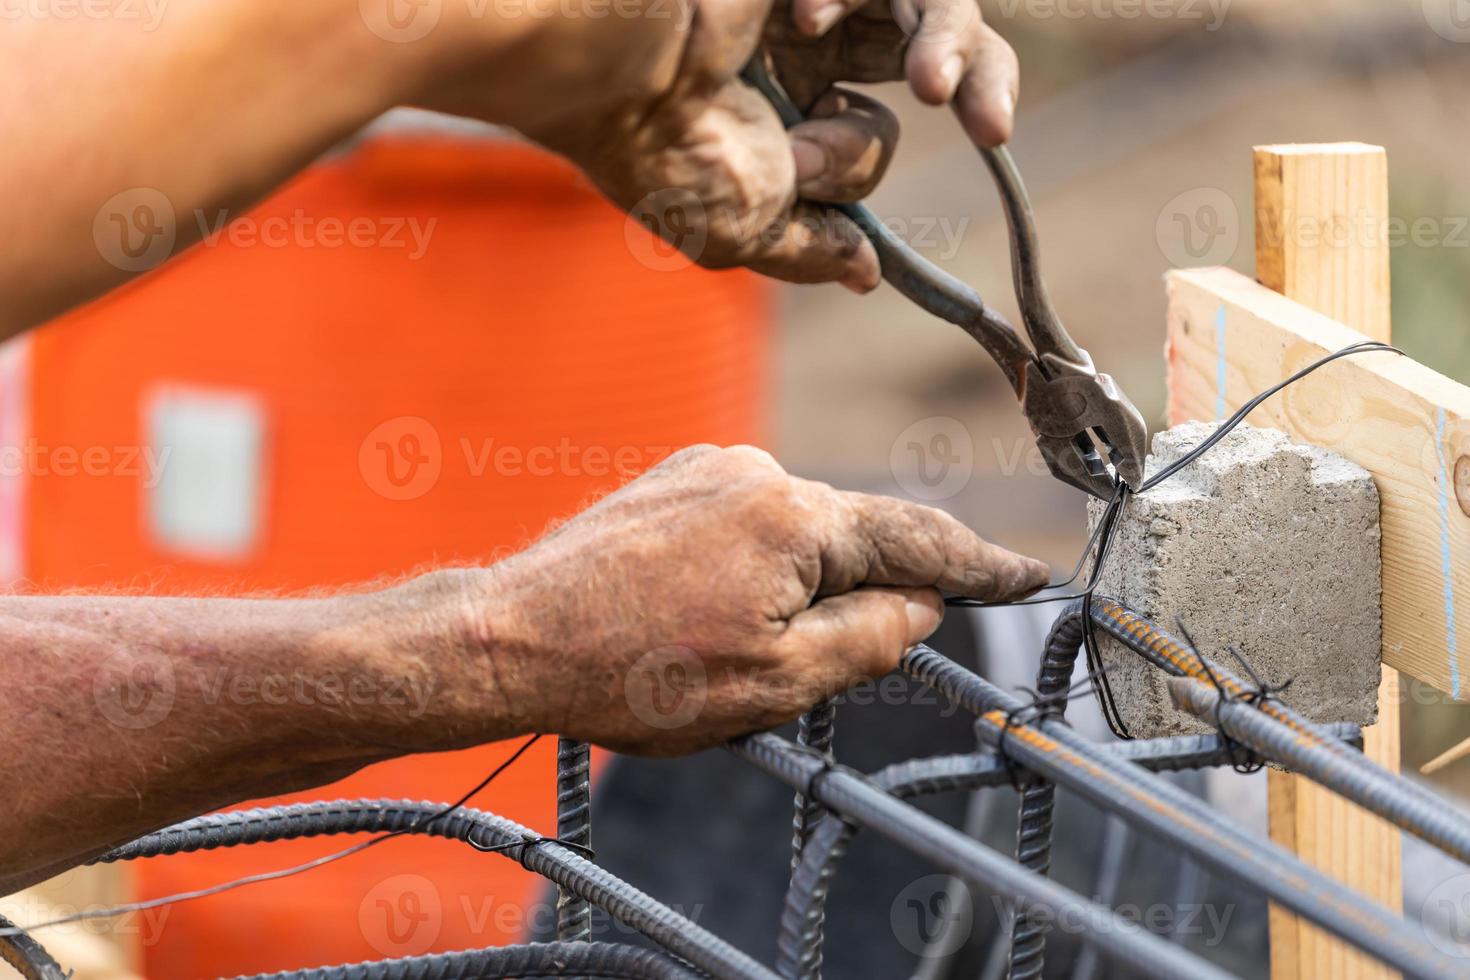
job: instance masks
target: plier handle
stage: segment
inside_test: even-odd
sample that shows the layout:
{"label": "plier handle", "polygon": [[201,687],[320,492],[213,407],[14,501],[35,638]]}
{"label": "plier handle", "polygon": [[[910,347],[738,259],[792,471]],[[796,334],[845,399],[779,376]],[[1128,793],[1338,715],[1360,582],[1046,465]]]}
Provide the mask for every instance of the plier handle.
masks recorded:
{"label": "plier handle", "polygon": [[[921,308],[964,329],[992,355],[1014,390],[1048,467],[1055,477],[1104,500],[1114,497],[1119,480],[1131,487],[1142,485],[1147,431],[1141,415],[1108,374],[1098,374],[1088,353],[1072,341],[1052,307],[1039,271],[1038,244],[1033,212],[1023,184],[1009,151],[1004,146],[980,151],[996,183],[1009,228],[1014,289],[1031,347],[1026,346],[1008,319],[987,305],[974,289],[921,256],[861,204],[844,203],[827,205],[851,219],[871,242],[878,256],[884,279]],[[746,81],[766,96],[788,129],[805,118],[768,71],[759,52],[742,73]]]}

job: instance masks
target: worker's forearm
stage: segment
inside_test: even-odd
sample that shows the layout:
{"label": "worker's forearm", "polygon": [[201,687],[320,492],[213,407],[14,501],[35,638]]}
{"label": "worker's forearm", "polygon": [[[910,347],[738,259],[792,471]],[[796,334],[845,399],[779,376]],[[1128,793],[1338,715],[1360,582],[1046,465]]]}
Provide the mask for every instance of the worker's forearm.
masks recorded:
{"label": "worker's forearm", "polygon": [[0,34],[0,59],[10,83],[0,101],[0,129],[9,151],[0,156],[0,239],[5,242],[0,270],[0,336],[7,336],[84,301],[195,241],[379,113],[412,95],[433,63],[434,36],[399,44],[373,33],[358,0],[170,0],[165,4],[105,5],[108,16],[6,16]]}
{"label": "worker's forearm", "polygon": [[[6,787],[7,832],[0,839],[0,894],[154,827],[237,801],[327,783],[379,758],[518,735],[534,725],[525,705],[505,709],[490,648],[468,638],[465,584],[490,572],[439,572],[375,594],[319,599],[242,600],[126,597],[13,597],[0,600],[0,687],[10,695],[0,719],[0,784]],[[493,602],[481,588],[474,613],[479,624],[492,614]]]}
{"label": "worker's forearm", "polygon": [[1046,582],[1047,567],[984,542],[946,515],[916,505],[833,489],[789,476],[759,449],[694,447],[675,455],[525,551],[493,567],[432,572],[390,589],[331,598],[266,600],[72,596],[0,598],[0,687],[10,698],[0,716],[0,786],[5,786],[7,822],[0,838],[0,895],[157,826],[234,802],[324,784],[385,757],[456,748],[531,732],[556,733],[637,754],[681,754],[787,720],[859,679],[888,672],[906,647],[932,632],[943,613],[939,589],[987,601],[1020,596]]}

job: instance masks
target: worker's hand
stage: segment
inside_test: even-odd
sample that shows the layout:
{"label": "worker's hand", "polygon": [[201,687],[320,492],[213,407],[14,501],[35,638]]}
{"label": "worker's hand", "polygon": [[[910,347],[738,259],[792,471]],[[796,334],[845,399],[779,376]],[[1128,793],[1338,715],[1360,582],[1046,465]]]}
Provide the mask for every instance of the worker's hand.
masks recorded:
{"label": "worker's hand", "polygon": [[[858,292],[874,288],[881,279],[876,253],[851,222],[812,202],[849,202],[864,198],[883,176],[899,132],[894,115],[879,102],[835,85],[842,81],[873,82],[906,79],[921,99],[937,105],[952,102],[969,135],[980,144],[996,144],[1008,136],[1018,82],[1014,53],[982,20],[975,0],[777,0],[703,0],[617,0],[611,17],[573,20],[527,39],[514,58],[501,57],[442,81],[424,100],[432,107],[481,115],[516,127],[578,163],[612,199],[699,264],[716,268],[743,265],[780,279],[801,282],[839,281]],[[787,133],[764,98],[741,81],[738,73],[764,41],[779,78],[810,118]],[[516,73],[515,85],[493,77],[508,69]]]}
{"label": "worker's hand", "polygon": [[976,0],[777,0],[762,38],[778,78],[795,103],[808,114],[825,115],[838,82],[907,81],[919,99],[936,106],[950,103],[973,143],[990,148],[1010,138],[1020,74],[1015,53],[997,32],[984,23]]}
{"label": "worker's hand", "polygon": [[787,475],[767,453],[750,447],[701,447],[684,450],[571,521],[529,550],[492,568],[473,607],[489,610],[476,629],[502,700],[493,709],[522,713],[527,728],[569,735],[629,753],[664,755],[688,752],[789,720],[825,697],[892,670],[904,652],[936,629],[944,612],[939,589],[981,599],[1009,599],[1027,594],[1047,582],[1047,566],[987,543],[941,511],[885,497],[845,492]]}

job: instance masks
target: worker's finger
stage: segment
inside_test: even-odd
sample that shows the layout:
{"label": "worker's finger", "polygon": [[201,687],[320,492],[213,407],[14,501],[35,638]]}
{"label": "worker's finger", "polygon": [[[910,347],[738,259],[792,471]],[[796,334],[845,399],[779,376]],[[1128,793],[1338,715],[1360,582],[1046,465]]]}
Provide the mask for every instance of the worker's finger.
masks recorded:
{"label": "worker's finger", "polygon": [[814,690],[804,708],[826,696],[832,696],[861,678],[877,678],[895,669],[904,652],[933,633],[943,618],[943,602],[938,591],[928,588],[891,588],[871,587],[821,599],[792,618],[778,642],[778,653],[812,663],[826,661],[832,690]]}
{"label": "worker's finger", "polygon": [[822,579],[818,594],[843,593],[859,585],[930,586],[979,600],[1011,600],[1030,594],[1048,583],[1049,571],[1045,564],[985,541],[951,516],[939,510],[890,497],[837,491],[826,489],[840,498],[835,504],[846,516],[832,527],[822,548]]}
{"label": "worker's finger", "polygon": [[808,120],[789,129],[796,166],[797,192],[801,197],[818,201],[846,202],[857,201],[868,195],[878,183],[890,163],[899,132],[898,122],[894,114],[881,103],[864,95],[834,87],[812,107]]}
{"label": "worker's finger", "polygon": [[858,227],[843,215],[823,205],[799,201],[787,217],[761,232],[759,250],[750,256],[746,264],[755,271],[781,280],[800,283],[839,282],[854,292],[865,293],[875,288],[881,280],[881,271],[876,253]]}
{"label": "worker's finger", "polygon": [[823,36],[840,21],[854,11],[864,6],[869,0],[793,0],[791,7],[791,17],[799,31],[813,37]]}
{"label": "worker's finger", "polygon": [[[708,166],[701,156],[694,171],[702,186],[690,191],[688,170],[675,172],[685,196],[695,198],[689,210],[699,214],[693,248],[683,247],[684,253],[707,267],[720,268],[742,265],[774,278],[801,283],[839,282],[860,293],[876,287],[881,277],[876,253],[856,225],[828,206],[798,199],[797,166],[789,135],[772,107],[755,89],[733,81],[716,96],[720,110],[711,129],[717,133],[721,166]],[[710,141],[710,133],[700,133],[699,138]],[[656,221],[651,226],[661,229],[664,223]]]}
{"label": "worker's finger", "polygon": [[982,61],[983,22],[976,0],[923,0],[911,11],[902,4],[895,7],[895,16],[910,37],[904,67],[910,86],[920,99],[934,105],[947,104],[954,96],[964,75]]}
{"label": "worker's finger", "polygon": [[1012,133],[1019,86],[1019,66],[1014,50],[988,25],[981,25],[981,35],[974,53],[953,97],[954,110],[971,141],[981,147],[994,147],[1006,142]]}

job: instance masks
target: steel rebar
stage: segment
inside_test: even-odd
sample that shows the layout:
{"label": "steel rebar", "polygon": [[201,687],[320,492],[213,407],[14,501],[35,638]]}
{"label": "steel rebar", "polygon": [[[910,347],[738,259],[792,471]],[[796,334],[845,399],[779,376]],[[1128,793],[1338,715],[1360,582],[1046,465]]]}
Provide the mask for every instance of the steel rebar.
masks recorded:
{"label": "steel rebar", "polygon": [[1018,763],[1076,792],[1154,836],[1186,849],[1209,867],[1262,892],[1299,915],[1405,973],[1417,976],[1458,976],[1457,965],[1430,948],[1404,920],[1340,885],[1272,841],[1253,839],[1221,819],[1202,802],[1140,767],[1117,761],[1058,720],[1044,720],[1035,726],[1011,720],[1025,706],[993,685],[922,644],[905,655],[900,667],[980,717],[976,729],[993,745],[1002,744]]}
{"label": "steel rebar", "polygon": [[[557,838],[566,843],[591,850],[591,834],[590,747],[588,743],[562,737],[558,740],[557,765]],[[558,887],[556,939],[571,942],[589,940],[591,935],[591,909],[588,902],[564,888]]]}
{"label": "steel rebar", "polygon": [[996,889],[1013,896],[1025,911],[1047,910],[1092,937],[1102,952],[1136,975],[1172,980],[1200,977],[1221,978],[1228,976],[1211,964],[1154,935],[1136,929],[1105,908],[981,845],[960,831],[894,797],[867,778],[831,764],[770,733],[745,737],[728,744],[731,750],[792,787],[800,789],[855,824],[873,830],[976,887]]}
{"label": "steel rebar", "polygon": [[[1056,790],[1051,782],[1038,777],[1020,789],[1016,852],[1018,862],[1039,874],[1049,874]],[[1037,680],[1037,702],[1045,716],[1059,717],[1065,712],[1067,692],[1076,663],[1078,650],[1083,638],[1083,623],[1062,618],[1054,624],[1045,643]],[[1043,918],[1024,916],[1012,907],[1008,972],[1009,980],[1037,980],[1043,972],[1047,924]]]}
{"label": "steel rebar", "polygon": [[[1362,796],[1362,805],[1463,862],[1470,862],[1470,819],[1426,787],[1391,772],[1332,738],[1330,729],[1311,721],[1275,697],[1259,701],[1259,714],[1280,724],[1311,744],[1318,753],[1337,760],[1331,770],[1343,785]],[[1093,600],[1093,620],[1112,636],[1174,677],[1183,677],[1221,687],[1232,700],[1253,700],[1254,691],[1237,676],[1208,660],[1163,629],[1110,599]]]}
{"label": "steel rebar", "polygon": [[574,977],[589,980],[698,980],[700,975],[662,951],[625,945],[576,941],[548,943],[530,943],[279,972],[234,978],[234,980],[531,980],[544,977]]}
{"label": "steel rebar", "polygon": [[702,927],[575,852],[508,819],[468,807],[446,812],[440,804],[389,800],[344,800],[212,814],[157,831],[99,856],[89,863],[103,863],[269,841],[334,834],[404,832],[465,841],[480,849],[494,848],[637,930],[669,952],[714,977],[748,980],[776,980],[775,973]]}

